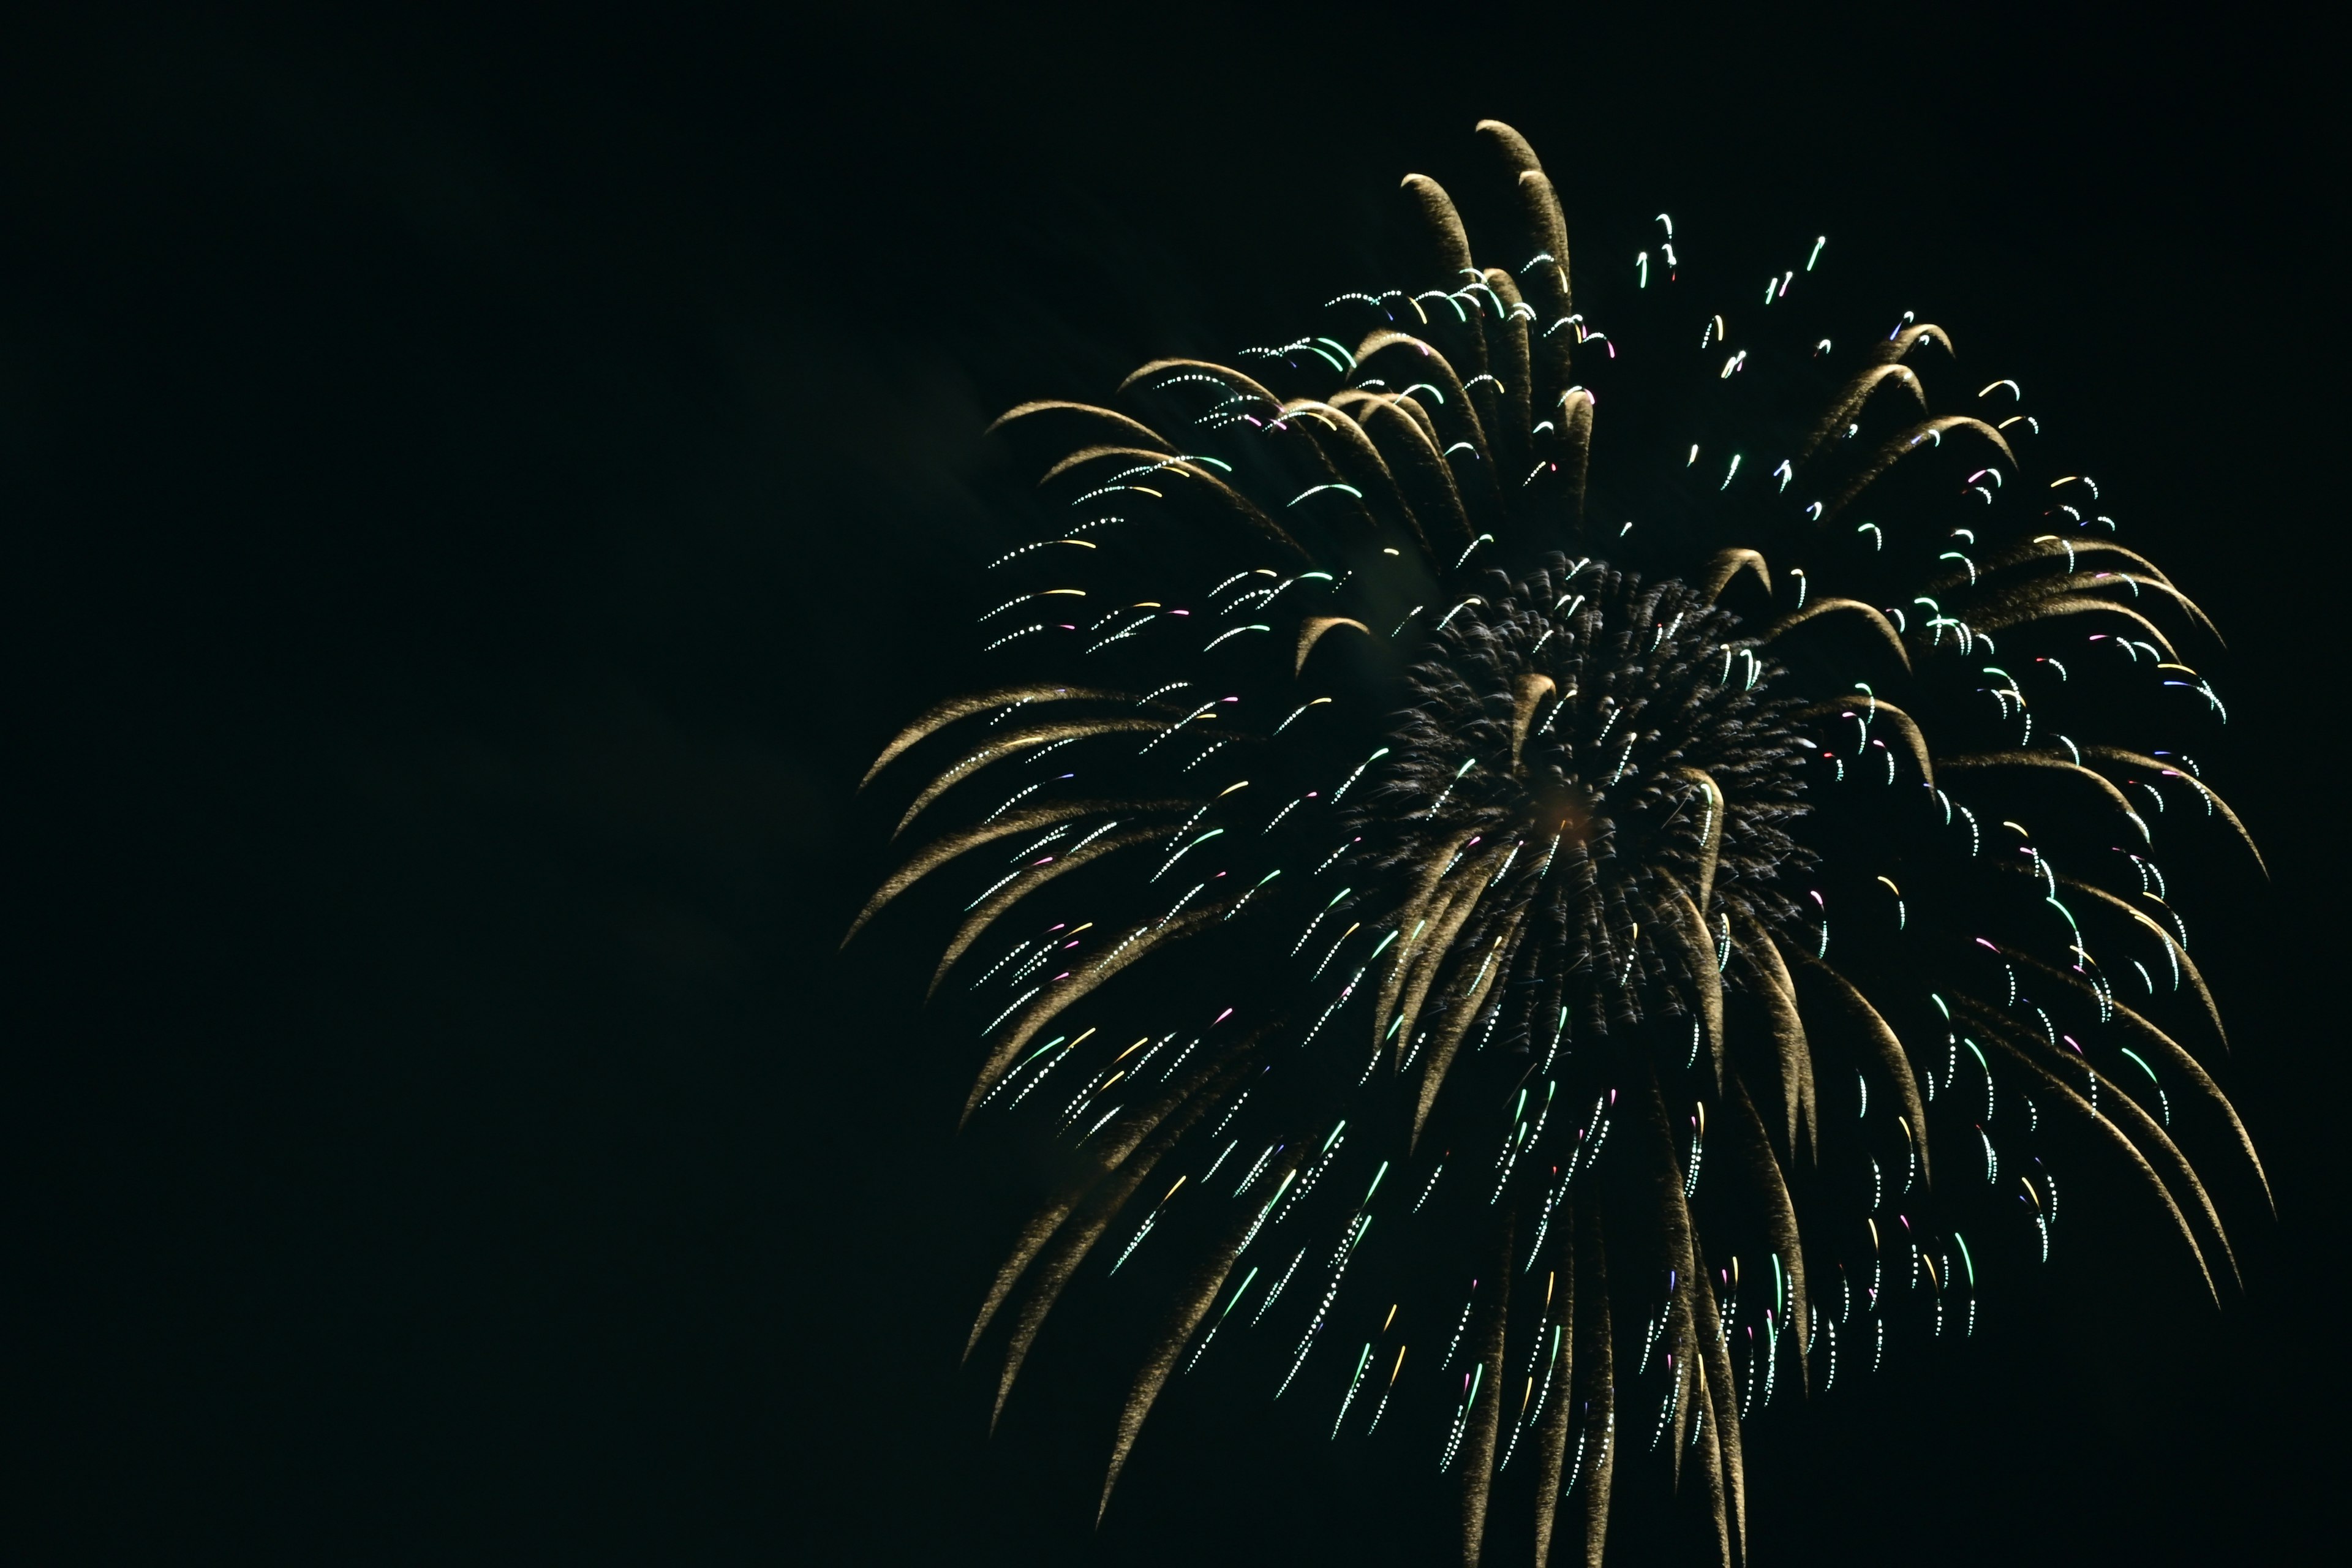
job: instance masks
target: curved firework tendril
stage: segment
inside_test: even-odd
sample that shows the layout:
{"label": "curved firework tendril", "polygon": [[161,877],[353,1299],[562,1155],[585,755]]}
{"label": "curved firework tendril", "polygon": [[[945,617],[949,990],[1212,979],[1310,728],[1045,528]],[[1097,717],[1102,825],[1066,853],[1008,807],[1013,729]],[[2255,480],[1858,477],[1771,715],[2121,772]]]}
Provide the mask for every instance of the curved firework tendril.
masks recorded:
{"label": "curved firework tendril", "polygon": [[1532,1507],[1532,1553],[1600,1560],[1624,1455],[1667,1468],[1727,1563],[1746,1554],[1741,1425],[1785,1389],[1822,1392],[1878,1364],[1889,1342],[1974,1331],[1979,1261],[2047,1258],[2060,1197],[2039,1150],[2070,1122],[2145,1183],[2210,1289],[2235,1268],[2215,1205],[2177,1141],[2221,1135],[2260,1177],[2243,1127],[2182,1039],[2221,1031],[2153,847],[2158,826],[2245,830],[2183,754],[2138,749],[2142,724],[2222,724],[2222,700],[2182,657],[2211,624],[2150,562],[2116,543],[2089,478],[2029,477],[2016,448],[2040,432],[2011,381],[1939,416],[1920,360],[1949,359],[1949,334],[1908,317],[1854,353],[1810,300],[1821,241],[1738,300],[1694,300],[1663,216],[1651,250],[1600,269],[1601,314],[1579,310],[1559,205],[1527,143],[1492,121],[1479,127],[1519,201],[1510,268],[1478,268],[1447,194],[1409,176],[1430,255],[1416,288],[1341,296],[1314,335],[1248,354],[1251,370],[1165,359],[1129,378],[1118,410],[1060,401],[1015,407],[998,427],[1039,449],[1048,529],[991,569],[1007,581],[980,622],[1000,683],[919,719],[881,756],[937,755],[898,826],[962,816],[883,882],[851,934],[919,880],[964,879],[933,988],[977,1008],[982,1064],[964,1112],[1050,1119],[1071,1163],[988,1288],[966,1352],[1000,1336],[999,1411],[1043,1323],[1087,1259],[1159,1271],[1165,1313],[1118,1420],[1103,1507],[1162,1388],[1253,1324],[1286,1333],[1277,1395],[1331,1400],[1334,1438],[1403,1433],[1412,1406],[1461,1491],[1464,1560],[1477,1563],[1498,1487]]}

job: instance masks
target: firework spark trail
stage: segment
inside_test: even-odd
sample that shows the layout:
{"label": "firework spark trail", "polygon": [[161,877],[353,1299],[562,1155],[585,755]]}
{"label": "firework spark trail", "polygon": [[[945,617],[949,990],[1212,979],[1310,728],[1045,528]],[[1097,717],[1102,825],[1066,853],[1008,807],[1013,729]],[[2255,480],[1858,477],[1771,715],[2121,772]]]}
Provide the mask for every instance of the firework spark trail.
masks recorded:
{"label": "firework spark trail", "polygon": [[[1117,1423],[1103,1510],[1178,1359],[1195,1364],[1231,1316],[1220,1363],[1262,1360],[1249,1325],[1273,1319],[1276,1386],[1354,1350],[1329,1439],[1375,1439],[1391,1408],[1444,1411],[1466,1564],[1481,1560],[1490,1510],[1515,1494],[1532,1510],[1538,1563],[1570,1532],[1601,1563],[1626,1429],[1654,1434],[1720,1564],[1748,1557],[1744,1443],[1780,1386],[1822,1397],[1898,1346],[1971,1333],[1983,1275],[2049,1256],[2063,1155],[2119,1160],[2170,1218],[2208,1288],[2235,1266],[2220,1205],[2189,1152],[2215,1134],[2270,1192],[2242,1121],[2182,1037],[2228,1039],[2152,843],[2252,834],[2193,763],[2141,738],[2160,724],[2218,735],[2228,710],[2180,650],[2220,644],[2211,618],[2116,530],[2085,475],[2041,476],[2042,425],[2005,377],[1957,414],[1935,395],[1956,345],[1934,322],[1855,321],[1824,282],[1824,237],[1710,275],[1709,247],[1660,213],[1636,254],[1571,258],[1559,187],[1516,131],[1477,128],[1514,200],[1501,265],[1483,265],[1446,190],[1417,174],[1401,190],[1422,254],[1391,287],[1341,292],[1306,336],[1242,354],[1247,372],[1187,357],[1144,364],[1102,405],[1060,398],[1021,404],[992,426],[1039,479],[1036,531],[992,559],[977,614],[996,683],[932,708],[889,742],[859,787],[928,758],[896,821],[939,835],[908,852],[849,926],[898,930],[917,882],[958,888],[930,988],[981,1028],[980,1068],[964,1109],[1038,1126],[1062,1173],[988,1287],[966,1351],[1001,1340],[998,1409],[1103,1235],[1130,1236],[1101,1287],[1173,1292]],[[1401,1307],[1460,1327],[1412,1379],[1387,1337]],[[1282,1289],[1308,1251],[1335,1260],[1320,1290]],[[1929,1150],[1954,1137],[1970,1152],[1942,1186]],[[1486,1176],[1439,1183],[1450,1152],[1475,1151]],[[1382,1191],[1381,1246],[1354,1257]]]}
{"label": "firework spark trail", "polygon": [[1575,1405],[1569,1393],[1575,1384],[1577,1310],[1577,1259],[1572,1239],[1560,1249],[1562,1289],[1557,1322],[1554,1358],[1547,1376],[1559,1384],[1543,1414],[1536,1490],[1534,1558],[1538,1568],[1548,1563],[1559,1502],[1564,1489],[1569,1436]]}

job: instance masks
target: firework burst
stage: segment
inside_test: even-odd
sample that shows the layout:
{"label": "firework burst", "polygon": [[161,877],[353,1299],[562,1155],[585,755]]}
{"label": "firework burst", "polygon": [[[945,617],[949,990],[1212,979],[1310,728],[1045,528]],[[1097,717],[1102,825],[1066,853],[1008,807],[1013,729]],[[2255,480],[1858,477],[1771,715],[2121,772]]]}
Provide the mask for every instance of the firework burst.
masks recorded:
{"label": "firework burst", "polygon": [[1645,249],[1575,268],[1553,186],[1516,132],[1479,127],[1517,205],[1506,267],[1479,267],[1447,194],[1421,175],[1404,181],[1428,254],[1414,287],[1340,296],[1311,335],[1222,364],[1160,360],[1128,378],[1113,407],[1037,402],[998,422],[1040,464],[1044,529],[994,564],[980,641],[1000,674],[908,726],[875,763],[927,760],[898,830],[918,842],[856,920],[853,936],[920,880],[953,916],[930,985],[978,1026],[980,1067],[964,1114],[1034,1119],[1067,1166],[985,1292],[968,1349],[995,1347],[1000,1410],[1049,1312],[1087,1265],[1149,1273],[1164,1288],[1157,1330],[1112,1435],[1104,1507],[1164,1386],[1242,1335],[1279,1337],[1276,1397],[1329,1401],[1334,1439],[1418,1443],[1460,1489],[1465,1561],[1478,1561],[1497,1488],[1525,1496],[1534,1552],[1600,1561],[1626,1466],[1670,1474],[1727,1563],[1745,1557],[1741,1426],[1780,1394],[1832,1394],[1904,1342],[1974,1332],[1979,1276],[2047,1258],[2060,1205],[2057,1151],[2100,1150],[2133,1170],[2212,1290],[2234,1270],[2215,1206],[2180,1143],[2218,1141],[2261,1171],[2236,1116],[2182,1039],[2221,1036],[2154,847],[2158,837],[2247,836],[2189,757],[2148,737],[2220,729],[2223,700],[2189,662],[2212,626],[2154,564],[2119,543],[2093,479],[2032,462],[2041,427],[2006,379],[1945,414],[1924,377],[1954,353],[1939,325],[1855,321],[1822,291],[1822,241],[1706,298],[1662,215]]}

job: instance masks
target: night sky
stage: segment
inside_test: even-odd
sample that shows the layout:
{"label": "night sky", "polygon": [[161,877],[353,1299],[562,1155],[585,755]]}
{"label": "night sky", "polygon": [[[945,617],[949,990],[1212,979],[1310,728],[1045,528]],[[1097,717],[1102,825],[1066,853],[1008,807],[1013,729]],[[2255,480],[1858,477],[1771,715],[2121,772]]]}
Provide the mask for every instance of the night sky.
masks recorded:
{"label": "night sky", "polygon": [[1078,1329],[988,1440],[983,1382],[956,1365],[971,1309],[1034,1178],[954,1139],[971,1043],[923,1020],[908,953],[834,946],[887,858],[887,813],[851,790],[882,741],[971,670],[971,574],[998,547],[1010,466],[980,432],[1025,397],[1100,397],[1143,360],[1293,336],[1332,293],[1377,286],[1400,174],[1466,177],[1482,115],[1524,131],[1579,216],[1835,235],[1867,311],[1949,323],[1969,374],[2017,376],[2086,453],[2135,538],[2220,621],[2235,748],[2215,773],[2269,853],[2276,881],[2215,876],[2184,901],[2237,1048],[2219,1068],[2269,1163],[2282,1217],[2231,1211],[2251,1292],[2214,1315],[2145,1213],[2090,1205],[2045,1276],[1994,1289],[1972,1348],[1751,1429],[1750,1530],[1759,1563],[2298,1562],[2325,1548],[2344,1470],[2341,643],[2345,143],[2307,37],[2011,8],[1870,8],[1715,33],[1693,12],[1621,30],[1572,8],[1292,7],[925,16],[565,7],[144,13],[74,5],[14,23],[0,67],[0,560],[12,725],[6,1039],[8,1558],[28,1563],[1442,1563],[1448,1494],[1380,1488],[1241,1384],[1185,1389],[1154,1417],[1103,1531],[1090,1526],[1117,1362]]}

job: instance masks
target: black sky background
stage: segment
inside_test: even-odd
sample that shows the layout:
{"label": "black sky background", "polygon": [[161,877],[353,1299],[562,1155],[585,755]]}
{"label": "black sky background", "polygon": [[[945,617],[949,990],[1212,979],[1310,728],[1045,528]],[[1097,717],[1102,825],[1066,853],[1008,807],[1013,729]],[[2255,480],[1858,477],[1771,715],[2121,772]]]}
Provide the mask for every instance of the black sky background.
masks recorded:
{"label": "black sky background", "polygon": [[2071,1252],[1959,1361],[1890,1372],[1872,1392],[1767,1422],[1751,1443],[1759,1563],[2196,1562],[2330,1552],[2342,1467],[2341,692],[2326,640],[2340,634],[2344,148],[2312,33],[2042,11],[1791,13],[1725,32],[1691,12],[1604,23],[1567,9],[866,13],[463,9],[370,13],[60,11],[12,22],[0,78],[0,526],[13,744],[5,1389],[16,1562],[1442,1562],[1443,1514],[1356,1475],[1232,1387],[1157,1415],[1105,1531],[1088,1527],[1105,1437],[1084,1340],[995,1439],[955,1353],[1024,1175],[981,1167],[950,1136],[967,1060],[910,1005],[905,956],[833,947],[883,858],[884,823],[850,789],[883,738],[969,669],[961,623],[1006,474],[980,429],[1025,396],[1099,396],[1142,359],[1286,336],[1331,293],[1376,281],[1388,195],[1407,168],[1457,183],[1482,114],[1518,125],[1581,216],[1836,235],[1870,310],[1948,322],[1973,374],[2016,375],[2096,471],[2136,535],[2221,621],[2237,749],[2220,777],[2272,855],[2273,885],[2221,868],[2187,904],[2237,1042],[2224,1074],[2271,1165],[2281,1221],[2235,1208],[2252,1294],[2213,1315],[2125,1204],[2074,1222]]}

